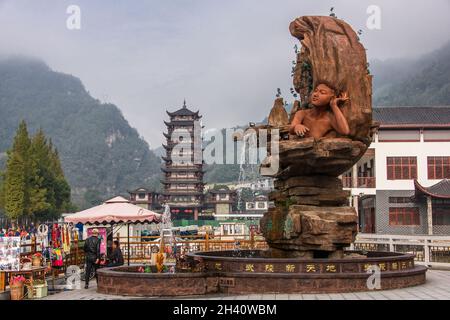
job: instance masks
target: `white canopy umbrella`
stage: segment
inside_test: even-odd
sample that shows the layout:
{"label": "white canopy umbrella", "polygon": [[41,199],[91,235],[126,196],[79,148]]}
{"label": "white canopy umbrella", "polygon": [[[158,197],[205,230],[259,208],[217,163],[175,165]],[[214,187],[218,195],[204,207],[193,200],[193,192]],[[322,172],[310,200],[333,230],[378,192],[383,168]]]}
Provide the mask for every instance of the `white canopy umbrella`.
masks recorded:
{"label": "white canopy umbrella", "polygon": [[162,215],[136,205],[130,203],[130,201],[120,196],[111,199],[98,206],[64,217],[65,222],[76,224],[78,223],[87,224],[126,224],[128,231],[128,264],[130,264],[130,242],[129,227],[130,223],[152,223],[150,222],[159,223],[162,219]]}
{"label": "white canopy umbrella", "polygon": [[106,224],[129,223],[143,223],[160,222],[162,215],[152,211],[130,203],[130,201],[120,196],[111,199],[98,206],[78,212],[74,214],[65,217],[65,222],[88,224]]}

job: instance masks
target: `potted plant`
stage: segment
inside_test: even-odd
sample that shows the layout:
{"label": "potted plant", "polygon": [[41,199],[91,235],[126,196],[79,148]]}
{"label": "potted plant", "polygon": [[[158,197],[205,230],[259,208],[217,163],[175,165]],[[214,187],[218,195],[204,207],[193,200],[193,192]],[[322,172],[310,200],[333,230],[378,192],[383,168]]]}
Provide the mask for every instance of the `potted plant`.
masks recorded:
{"label": "potted plant", "polygon": [[42,254],[38,252],[32,255],[32,266],[35,267],[39,267],[41,266],[42,258]]}
{"label": "potted plant", "polygon": [[10,285],[10,290],[11,300],[22,300],[24,296],[24,283],[26,279],[22,276],[20,275],[18,276],[14,276],[11,278]]}

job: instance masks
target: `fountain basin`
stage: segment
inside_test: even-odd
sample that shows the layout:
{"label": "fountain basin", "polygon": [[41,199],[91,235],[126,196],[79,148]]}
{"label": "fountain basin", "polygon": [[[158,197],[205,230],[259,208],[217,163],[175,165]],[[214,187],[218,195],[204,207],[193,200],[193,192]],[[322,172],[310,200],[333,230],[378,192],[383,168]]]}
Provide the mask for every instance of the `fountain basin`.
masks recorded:
{"label": "fountain basin", "polygon": [[380,270],[380,289],[384,290],[408,287],[422,284],[426,282],[425,274],[428,268],[414,264],[414,255],[388,252],[367,252],[364,257],[360,251],[346,251],[347,258],[337,259],[269,258],[265,250],[247,250],[231,251],[200,252],[188,254],[189,258],[200,263],[202,267],[203,272],[184,272],[172,274],[166,273],[136,273],[137,266],[107,268],[98,270],[98,292],[107,294],[141,296],[168,296],[201,295],[212,293],[245,294],[258,293],[328,293],[369,291],[368,280],[372,274],[367,272],[367,268],[376,265]]}
{"label": "fountain basin", "polygon": [[138,266],[119,266],[121,267],[103,268],[97,271],[98,280],[97,291],[104,294],[131,296],[174,296],[199,295],[208,293],[207,289],[208,285],[207,275],[202,272],[161,273],[143,273],[137,272]]}

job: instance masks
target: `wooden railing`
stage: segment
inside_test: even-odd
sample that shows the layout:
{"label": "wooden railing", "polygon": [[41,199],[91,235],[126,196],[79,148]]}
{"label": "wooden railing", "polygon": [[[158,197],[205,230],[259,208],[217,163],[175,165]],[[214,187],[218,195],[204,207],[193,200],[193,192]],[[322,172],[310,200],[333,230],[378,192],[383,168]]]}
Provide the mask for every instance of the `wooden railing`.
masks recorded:
{"label": "wooden railing", "polygon": [[[247,236],[241,236],[242,239],[229,239],[225,236],[221,238],[217,237],[212,238],[208,235],[204,236],[188,236],[176,237],[170,244],[177,252],[184,253],[202,251],[216,251],[227,250],[250,249],[267,249],[268,247],[264,239],[261,237],[251,235]],[[147,261],[152,258],[151,257],[152,252],[158,252],[160,244],[159,237],[130,237],[129,247],[130,251],[128,256],[128,237],[120,237],[118,238],[125,261],[132,263]]]}
{"label": "wooden railing", "polygon": [[357,184],[359,188],[375,188],[376,184],[376,178],[374,177],[358,177],[357,180]]}
{"label": "wooden railing", "polygon": [[415,260],[419,263],[429,266],[442,267],[450,267],[450,236],[419,236],[397,235],[391,235],[369,234],[360,233],[358,234],[354,244],[350,247],[351,249],[371,251],[384,251],[410,253],[415,255]]}
{"label": "wooden railing", "polygon": [[356,188],[354,187],[363,188],[375,188],[376,186],[376,177],[357,177],[357,186],[354,185],[352,177],[342,177],[343,187],[346,188]]}

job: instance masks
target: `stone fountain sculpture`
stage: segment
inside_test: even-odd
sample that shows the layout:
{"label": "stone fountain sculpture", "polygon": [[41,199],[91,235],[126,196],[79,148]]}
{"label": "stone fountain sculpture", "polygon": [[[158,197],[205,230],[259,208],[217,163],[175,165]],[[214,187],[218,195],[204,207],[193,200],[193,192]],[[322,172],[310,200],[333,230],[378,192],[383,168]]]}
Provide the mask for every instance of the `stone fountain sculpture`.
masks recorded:
{"label": "stone fountain sculpture", "polygon": [[110,294],[154,296],[159,295],[173,296],[215,293],[219,292],[233,294],[268,293],[308,293],[369,291],[369,276],[377,269],[380,273],[380,289],[391,289],[423,284],[425,280],[426,267],[414,264],[414,254],[372,251],[343,251],[354,241],[357,230],[357,215],[354,208],[349,206],[349,192],[343,190],[342,183],[338,176],[353,166],[368,148],[372,135],[371,78],[367,71],[366,54],[355,33],[344,21],[329,17],[308,16],[299,18],[290,24],[290,33],[301,41],[302,46],[297,58],[293,84],[300,97],[300,101],[295,101],[293,111],[288,116],[282,98],[277,98],[268,118],[268,125],[250,127],[247,134],[256,133],[260,147],[268,139],[268,156],[261,166],[261,174],[275,178],[275,190],[270,196],[276,206],[268,211],[260,222],[269,250],[243,249],[236,256],[236,250],[200,251],[187,254],[187,263],[192,271],[175,274],[161,273],[138,273],[135,266],[109,268],[98,270],[98,292]]}
{"label": "stone fountain sculpture", "polygon": [[[277,98],[271,112],[267,126],[262,126],[255,129],[280,130],[279,155],[271,155],[262,162],[261,174],[275,178],[275,190],[270,196],[276,205],[266,213],[260,223],[262,231],[269,246],[271,257],[343,258],[343,248],[347,247],[354,241],[357,231],[357,214],[354,208],[349,206],[350,193],[343,190],[343,185],[338,176],[350,168],[360,159],[367,149],[372,138],[371,76],[367,69],[366,53],[356,34],[348,24],[335,18],[320,16],[305,16],[297,19],[290,24],[289,30],[301,43],[301,49],[297,56],[297,62],[294,71],[294,87],[300,96],[300,101],[295,101],[290,117],[283,107],[283,98]],[[274,161],[279,161],[279,168],[277,172],[270,172],[269,168]]]}

